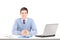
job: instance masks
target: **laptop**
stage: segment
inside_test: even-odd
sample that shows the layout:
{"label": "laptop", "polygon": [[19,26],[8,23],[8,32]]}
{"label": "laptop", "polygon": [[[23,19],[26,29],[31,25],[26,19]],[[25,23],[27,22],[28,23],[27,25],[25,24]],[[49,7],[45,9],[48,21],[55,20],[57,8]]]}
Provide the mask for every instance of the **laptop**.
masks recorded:
{"label": "laptop", "polygon": [[58,26],[58,24],[46,24],[46,26],[42,35],[34,35],[37,37],[51,37],[55,36],[56,31]]}

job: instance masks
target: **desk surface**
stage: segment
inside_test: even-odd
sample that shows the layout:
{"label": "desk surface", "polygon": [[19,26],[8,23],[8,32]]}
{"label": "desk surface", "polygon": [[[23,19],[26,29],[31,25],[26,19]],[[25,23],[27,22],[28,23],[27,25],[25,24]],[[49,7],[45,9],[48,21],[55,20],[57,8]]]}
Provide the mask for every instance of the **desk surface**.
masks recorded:
{"label": "desk surface", "polygon": [[[2,35],[4,36],[0,36],[0,39],[24,39],[22,38],[18,38],[19,35]],[[48,37],[40,38],[42,37],[36,37],[35,36],[28,38],[23,38],[26,39],[60,39],[60,36]]]}

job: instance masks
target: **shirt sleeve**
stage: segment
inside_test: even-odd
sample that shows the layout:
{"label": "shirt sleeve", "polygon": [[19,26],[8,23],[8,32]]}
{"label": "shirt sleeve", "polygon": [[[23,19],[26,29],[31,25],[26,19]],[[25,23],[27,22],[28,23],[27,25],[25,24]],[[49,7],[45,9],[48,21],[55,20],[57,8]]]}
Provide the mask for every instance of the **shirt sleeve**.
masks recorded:
{"label": "shirt sleeve", "polygon": [[32,21],[31,26],[31,28],[30,35],[34,35],[37,34],[37,30],[36,25],[32,19],[31,23]]}
{"label": "shirt sleeve", "polygon": [[13,26],[12,34],[19,35],[20,35],[20,31],[17,30],[18,25],[18,21],[17,23],[18,20],[16,20],[14,25]]}

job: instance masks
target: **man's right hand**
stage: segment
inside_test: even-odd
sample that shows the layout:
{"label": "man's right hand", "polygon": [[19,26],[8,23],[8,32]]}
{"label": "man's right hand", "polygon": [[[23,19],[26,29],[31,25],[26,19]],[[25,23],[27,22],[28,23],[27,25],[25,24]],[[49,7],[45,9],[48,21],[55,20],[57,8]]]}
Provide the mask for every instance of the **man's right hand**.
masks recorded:
{"label": "man's right hand", "polygon": [[28,36],[29,35],[29,31],[27,30],[22,30],[21,35],[24,36]]}

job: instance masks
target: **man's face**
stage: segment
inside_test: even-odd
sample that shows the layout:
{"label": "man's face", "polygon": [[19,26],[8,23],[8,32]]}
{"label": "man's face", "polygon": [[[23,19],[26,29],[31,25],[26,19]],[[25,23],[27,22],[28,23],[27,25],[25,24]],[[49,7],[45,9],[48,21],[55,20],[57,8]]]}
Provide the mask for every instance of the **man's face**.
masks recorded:
{"label": "man's face", "polygon": [[24,19],[26,19],[28,14],[26,10],[22,10],[20,13],[21,17]]}

